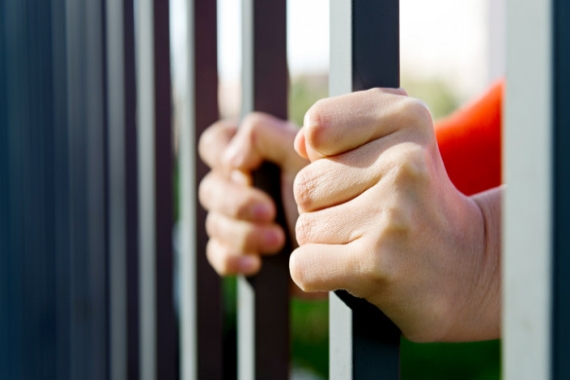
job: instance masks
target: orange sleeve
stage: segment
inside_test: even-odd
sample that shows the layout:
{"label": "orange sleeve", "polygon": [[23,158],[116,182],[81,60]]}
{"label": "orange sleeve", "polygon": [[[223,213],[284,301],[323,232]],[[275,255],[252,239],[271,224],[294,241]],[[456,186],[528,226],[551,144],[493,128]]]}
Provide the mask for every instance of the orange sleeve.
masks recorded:
{"label": "orange sleeve", "polygon": [[498,186],[502,183],[501,174],[501,137],[502,103],[504,91],[504,80],[496,83],[480,98],[464,107],[436,124],[436,136],[445,167],[450,178],[457,188],[466,195],[471,195]]}

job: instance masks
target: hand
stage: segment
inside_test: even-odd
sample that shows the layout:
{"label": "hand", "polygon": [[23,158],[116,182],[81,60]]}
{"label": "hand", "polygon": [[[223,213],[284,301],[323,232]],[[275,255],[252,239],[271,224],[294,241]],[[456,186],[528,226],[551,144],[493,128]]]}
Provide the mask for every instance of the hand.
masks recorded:
{"label": "hand", "polygon": [[[486,216],[499,214],[500,208],[487,207],[500,202],[500,192],[473,198],[466,197],[455,188],[448,178],[440,156],[429,111],[420,101],[407,97],[403,90],[374,89],[319,101],[306,114],[304,126],[297,136],[294,146],[301,156],[310,160],[310,164],[299,172],[293,187],[300,215],[296,227],[297,240],[300,246],[291,256],[290,268],[293,279],[303,291],[327,291],[343,289],[374,304],[398,325],[407,338],[416,341],[453,341],[498,338],[500,326],[500,281],[499,277],[500,218]],[[486,231],[492,225],[499,233]]]}
{"label": "hand", "polygon": [[221,121],[208,128],[200,138],[199,149],[201,158],[212,170],[201,182],[199,192],[200,203],[208,211],[206,229],[210,239],[207,246],[207,256],[210,263],[220,275],[244,274],[251,275],[259,271],[261,264],[260,255],[277,253],[285,243],[284,230],[274,222],[276,211],[275,205],[268,195],[252,186],[251,172],[258,168],[265,159],[279,165],[282,171],[282,190],[284,206],[290,229],[294,234],[294,227],[298,215],[293,197],[292,186],[295,174],[308,163],[294,152],[293,143],[298,127],[292,124],[261,113],[254,113],[245,118],[239,128],[236,122]]}

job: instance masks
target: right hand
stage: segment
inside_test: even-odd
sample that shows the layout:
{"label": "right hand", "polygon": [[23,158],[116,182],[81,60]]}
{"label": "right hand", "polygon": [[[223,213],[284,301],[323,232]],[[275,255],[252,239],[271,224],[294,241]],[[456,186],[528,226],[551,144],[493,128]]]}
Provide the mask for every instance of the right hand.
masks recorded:
{"label": "right hand", "polygon": [[202,134],[199,144],[200,157],[212,169],[200,183],[199,196],[201,204],[208,212],[206,223],[206,229],[210,239],[207,246],[207,256],[210,263],[219,275],[230,275],[237,274],[252,275],[258,272],[261,266],[261,255],[274,254],[280,251],[285,242],[285,234],[282,228],[275,223],[276,207],[269,195],[253,187],[251,173],[265,161],[273,162],[281,168],[281,176],[283,203],[290,233],[294,237],[295,225],[298,213],[293,194],[293,182],[296,175],[309,162],[295,154],[293,143],[299,127],[293,124],[262,113],[253,113],[245,117],[238,129],[238,122],[220,121],[212,125]]}

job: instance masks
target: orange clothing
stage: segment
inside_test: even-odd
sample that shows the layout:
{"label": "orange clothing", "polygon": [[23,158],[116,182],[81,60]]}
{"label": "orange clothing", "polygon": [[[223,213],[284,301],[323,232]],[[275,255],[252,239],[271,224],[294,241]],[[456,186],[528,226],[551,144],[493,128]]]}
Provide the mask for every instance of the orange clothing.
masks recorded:
{"label": "orange clothing", "polygon": [[439,147],[448,175],[457,188],[466,195],[471,195],[498,186],[502,183],[501,172],[501,137],[502,103],[504,91],[504,80],[494,84],[483,96],[436,124],[436,135]]}

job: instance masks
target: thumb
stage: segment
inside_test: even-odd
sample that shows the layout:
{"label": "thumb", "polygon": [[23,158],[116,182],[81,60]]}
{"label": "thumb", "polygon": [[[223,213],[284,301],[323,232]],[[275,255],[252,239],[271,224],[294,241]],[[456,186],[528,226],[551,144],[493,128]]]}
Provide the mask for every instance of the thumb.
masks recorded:
{"label": "thumb", "polygon": [[243,171],[250,171],[259,167],[264,160],[277,164],[284,171],[288,173],[295,173],[308,163],[294,152],[294,142],[298,127],[291,123],[263,113],[256,112],[248,115],[242,122],[240,127],[223,155],[222,160],[231,167]]}

